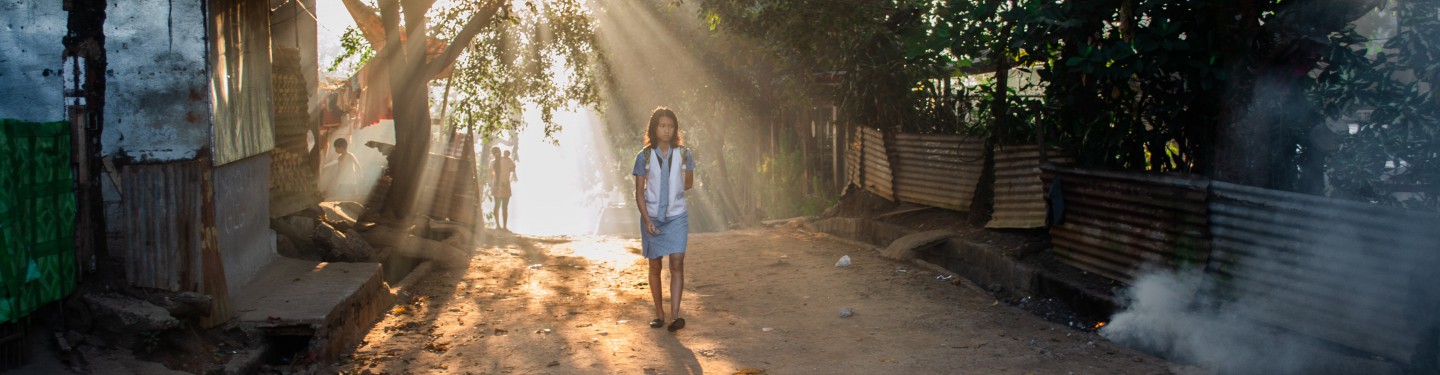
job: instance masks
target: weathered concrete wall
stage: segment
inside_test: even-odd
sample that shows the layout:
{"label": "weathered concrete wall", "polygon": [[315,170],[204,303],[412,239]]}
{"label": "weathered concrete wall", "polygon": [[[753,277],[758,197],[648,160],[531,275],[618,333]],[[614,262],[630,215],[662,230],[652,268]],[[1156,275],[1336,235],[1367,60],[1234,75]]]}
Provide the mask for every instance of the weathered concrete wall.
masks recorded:
{"label": "weathered concrete wall", "polygon": [[220,249],[230,295],[236,295],[239,288],[250,282],[265,266],[278,257],[275,248],[275,232],[270,229],[269,201],[270,197],[269,190],[270,155],[267,153],[233,162],[216,168],[214,172],[215,190],[216,224]]}
{"label": "weathered concrete wall", "polygon": [[195,159],[198,151],[210,146],[212,116],[209,99],[209,74],[206,56],[206,16],[202,1],[131,0],[112,4],[105,23],[106,49],[109,72],[106,91],[105,130],[102,140],[102,155],[142,162],[159,162]]}
{"label": "weathered concrete wall", "polygon": [[67,31],[68,13],[62,10],[62,1],[0,0],[0,51],[4,52],[0,59],[0,119],[12,119],[39,122],[66,121],[63,98],[64,82],[62,75],[64,65],[62,57],[64,48],[62,39]]}

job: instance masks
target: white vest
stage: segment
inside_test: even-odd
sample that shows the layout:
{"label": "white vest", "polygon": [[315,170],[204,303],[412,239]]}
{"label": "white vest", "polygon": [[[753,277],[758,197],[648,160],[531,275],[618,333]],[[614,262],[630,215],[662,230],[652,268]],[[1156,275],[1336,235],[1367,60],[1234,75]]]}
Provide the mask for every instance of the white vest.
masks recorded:
{"label": "white vest", "polygon": [[682,147],[671,147],[670,157],[666,158],[670,164],[669,181],[669,189],[668,193],[670,197],[668,210],[663,215],[658,215],[661,195],[662,177],[658,148],[652,149],[646,174],[647,180],[645,199],[647,213],[662,220],[682,214],[686,212],[686,207],[684,183],[684,161],[681,156]]}

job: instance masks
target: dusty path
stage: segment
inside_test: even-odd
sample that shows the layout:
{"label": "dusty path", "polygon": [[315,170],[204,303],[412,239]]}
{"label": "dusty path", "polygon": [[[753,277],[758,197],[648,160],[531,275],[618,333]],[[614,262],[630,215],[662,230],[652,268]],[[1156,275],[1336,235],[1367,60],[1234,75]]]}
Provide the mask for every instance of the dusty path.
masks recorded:
{"label": "dusty path", "polygon": [[[674,334],[646,325],[652,319],[645,267],[635,240],[608,238],[511,238],[506,245],[481,248],[466,270],[438,271],[416,285],[403,302],[372,329],[363,345],[338,370],[343,373],[430,374],[729,374],[740,373],[795,374],[830,373],[859,374],[905,373],[910,374],[1164,374],[1175,368],[1170,363],[1114,345],[1097,335],[1046,322],[973,289],[935,279],[938,274],[911,264],[882,259],[874,252],[820,235],[785,228],[692,235],[687,260],[687,289],[683,306],[688,327]],[[835,268],[836,259],[848,254],[855,264],[847,268]],[[842,306],[855,309],[853,318],[836,316]]]}

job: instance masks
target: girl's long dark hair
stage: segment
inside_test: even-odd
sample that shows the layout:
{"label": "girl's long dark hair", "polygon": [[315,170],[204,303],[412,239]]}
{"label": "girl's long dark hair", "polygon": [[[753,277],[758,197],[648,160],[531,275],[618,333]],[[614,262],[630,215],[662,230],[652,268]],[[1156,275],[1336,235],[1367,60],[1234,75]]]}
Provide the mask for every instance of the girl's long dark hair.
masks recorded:
{"label": "girl's long dark hair", "polygon": [[660,106],[653,110],[651,114],[647,131],[644,138],[644,142],[647,148],[657,147],[654,143],[658,139],[657,130],[659,122],[662,117],[668,117],[676,122],[676,126],[675,131],[671,141],[671,147],[683,146],[683,141],[680,134],[680,123],[674,112],[669,108],[665,106]]}

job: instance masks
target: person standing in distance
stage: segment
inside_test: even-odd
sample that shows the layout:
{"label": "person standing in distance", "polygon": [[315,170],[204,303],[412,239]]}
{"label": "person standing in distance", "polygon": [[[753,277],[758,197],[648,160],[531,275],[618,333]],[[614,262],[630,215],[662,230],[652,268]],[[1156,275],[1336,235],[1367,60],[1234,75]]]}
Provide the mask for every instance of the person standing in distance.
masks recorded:
{"label": "person standing in distance", "polygon": [[331,201],[348,200],[358,201],[362,199],[359,190],[359,165],[355,156],[348,152],[348,141],[341,136],[333,141],[333,147],[336,154],[336,159],[331,166],[331,181],[326,192],[326,199]]}
{"label": "person standing in distance", "polygon": [[492,211],[496,225],[496,230],[508,231],[508,204],[512,195],[511,176],[515,165],[503,157],[499,147],[492,147],[491,151],[492,159],[490,166],[492,177],[491,190],[494,203]]}
{"label": "person standing in distance", "polygon": [[673,332],[685,327],[685,320],[679,316],[684,280],[684,262],[688,233],[688,212],[686,206],[685,192],[692,187],[695,162],[689,150],[684,147],[680,133],[678,119],[672,109],[662,106],[652,112],[644,139],[645,147],[637,155],[633,170],[636,186],[636,200],[641,219],[642,254],[648,259],[650,285],[656,318],[649,323],[652,328],[664,327],[665,315],[661,285],[662,259],[668,255],[670,266],[671,316],[673,320],[667,328]]}

